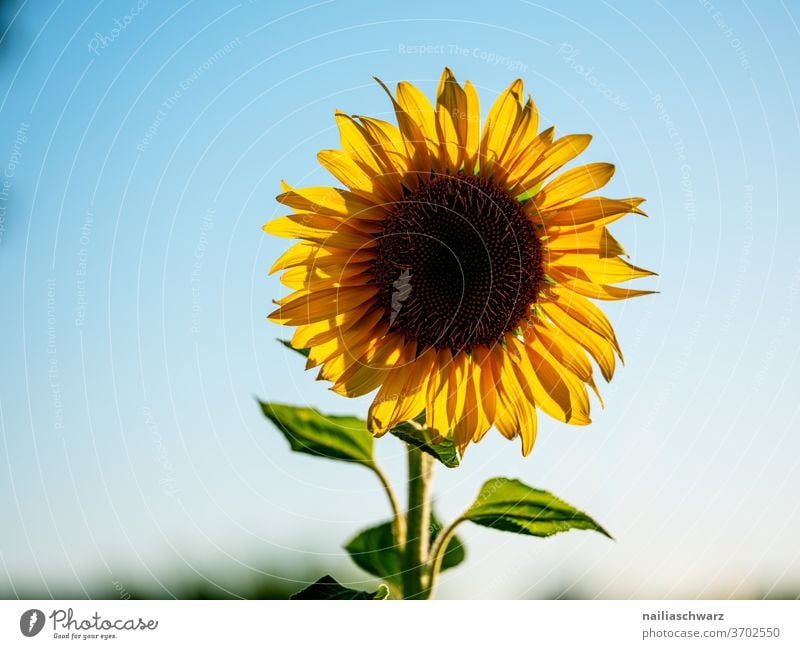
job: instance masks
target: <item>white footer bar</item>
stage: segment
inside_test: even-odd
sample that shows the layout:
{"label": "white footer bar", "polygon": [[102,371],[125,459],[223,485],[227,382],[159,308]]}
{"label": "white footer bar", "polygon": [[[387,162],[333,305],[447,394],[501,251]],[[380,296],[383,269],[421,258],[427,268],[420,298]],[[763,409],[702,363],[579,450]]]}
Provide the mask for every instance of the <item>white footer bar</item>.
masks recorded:
{"label": "white footer bar", "polygon": [[44,601],[0,601],[0,647],[179,647],[224,645],[233,649],[249,647],[364,647],[384,649],[418,647],[470,647],[510,649],[575,646],[624,648],[649,646],[800,648],[800,601],[661,601],[439,601],[429,602],[369,601]]}

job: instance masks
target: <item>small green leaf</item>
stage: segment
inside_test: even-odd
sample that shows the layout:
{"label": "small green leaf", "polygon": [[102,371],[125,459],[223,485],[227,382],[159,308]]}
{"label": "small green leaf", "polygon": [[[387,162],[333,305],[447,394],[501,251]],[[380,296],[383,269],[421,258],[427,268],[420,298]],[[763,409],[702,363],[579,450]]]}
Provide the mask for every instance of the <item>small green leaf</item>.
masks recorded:
{"label": "small green leaf", "polygon": [[297,593],[291,596],[291,600],[367,600],[388,599],[389,591],[387,587],[382,584],[376,592],[372,593],[350,589],[340,584],[330,575],[326,575],[314,583]]}
{"label": "small green leaf", "polygon": [[276,339],[287,348],[298,353],[307,358],[309,356],[310,350],[309,348],[295,348],[292,346],[290,341],[282,339]]}
{"label": "small green leaf", "polygon": [[534,489],[515,479],[493,478],[486,482],[481,489],[475,501],[463,515],[464,519],[486,527],[523,534],[544,537],[573,529],[585,529],[597,531],[610,538],[610,534],[585,513],[578,510],[546,491]]}
{"label": "small green leaf", "polygon": [[366,422],[355,417],[324,415],[315,409],[298,407],[280,404],[259,402],[264,415],[274,423],[290,443],[292,450],[317,456],[372,465],[373,436],[367,431]]}
{"label": "small green leaf", "polygon": [[[402,558],[393,538],[391,520],[364,530],[351,539],[345,546],[352,559],[360,568],[373,575],[381,578],[400,589],[402,585]],[[450,541],[445,552],[441,569],[442,571],[456,566],[464,560],[466,554],[464,546],[460,540],[454,536]],[[431,545],[442,529],[442,523],[433,515],[431,519],[430,540]]]}
{"label": "small green leaf", "polygon": [[391,522],[387,522],[361,531],[344,546],[355,563],[366,572],[386,580],[394,585],[399,586],[402,580],[401,558],[394,541]]}
{"label": "small green leaf", "polygon": [[389,432],[399,439],[414,446],[427,454],[431,455],[448,468],[453,468],[459,466],[460,460],[458,453],[452,440],[445,437],[441,442],[434,443],[427,439],[425,431],[413,422],[403,422],[390,430]]}

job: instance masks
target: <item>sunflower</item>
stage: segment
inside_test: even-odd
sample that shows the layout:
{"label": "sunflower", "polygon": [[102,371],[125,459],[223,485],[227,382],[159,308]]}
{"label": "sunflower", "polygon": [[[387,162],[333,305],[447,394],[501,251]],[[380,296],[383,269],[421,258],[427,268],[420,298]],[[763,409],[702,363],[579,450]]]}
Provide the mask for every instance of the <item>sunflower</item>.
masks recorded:
{"label": "sunflower", "polygon": [[345,187],[284,187],[277,200],[295,211],[264,225],[269,234],[300,240],[271,266],[291,292],[268,318],[277,323],[297,327],[291,342],[295,348],[309,348],[307,368],[321,366],[318,378],[332,382],[332,391],[353,398],[379,389],[369,410],[368,424],[375,436],[421,415],[432,438],[450,437],[462,454],[470,441],[479,441],[492,425],[508,439],[521,438],[522,454],[529,454],[537,434],[537,409],[563,422],[582,426],[591,422],[587,386],[597,393],[590,356],[608,382],[622,356],[611,322],[590,299],[618,300],[651,292],[617,287],[617,283],[654,274],[630,264],[606,226],[629,213],[641,214],[642,198],[612,199],[585,195],[607,184],[615,170],[610,163],[583,164],[549,178],[586,149],[592,136],[579,134],[554,139],[554,127],[538,132],[538,111],[530,96],[523,102],[523,81],[516,80],[495,100],[481,131],[478,95],[469,80],[462,87],[447,68],[439,81],[435,108],[418,88],[407,82],[398,83],[395,96],[378,80],[392,103],[398,126],[376,118],[335,113],[342,150],[322,150],[317,160]]}

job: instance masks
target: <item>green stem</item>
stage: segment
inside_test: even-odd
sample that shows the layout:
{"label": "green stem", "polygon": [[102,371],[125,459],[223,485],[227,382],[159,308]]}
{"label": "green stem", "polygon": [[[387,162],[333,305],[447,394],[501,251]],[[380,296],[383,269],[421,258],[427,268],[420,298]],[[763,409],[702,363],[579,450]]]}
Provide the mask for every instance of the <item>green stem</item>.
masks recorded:
{"label": "green stem", "polygon": [[405,517],[401,511],[399,504],[393,489],[387,477],[374,460],[369,466],[379,479],[386,493],[389,500],[393,515],[392,522],[392,529],[395,542],[397,547],[401,550],[405,546],[406,538],[406,522]]}
{"label": "green stem", "polygon": [[466,519],[460,517],[455,520],[438,534],[430,552],[430,577],[428,587],[429,593],[429,597],[432,597],[434,592],[445,554],[450,542],[454,535],[456,527]]}
{"label": "green stem", "polygon": [[428,566],[431,509],[430,490],[433,466],[433,458],[409,444],[408,455],[409,485],[408,489],[407,535],[403,561],[403,590],[405,599],[428,599],[430,595]]}

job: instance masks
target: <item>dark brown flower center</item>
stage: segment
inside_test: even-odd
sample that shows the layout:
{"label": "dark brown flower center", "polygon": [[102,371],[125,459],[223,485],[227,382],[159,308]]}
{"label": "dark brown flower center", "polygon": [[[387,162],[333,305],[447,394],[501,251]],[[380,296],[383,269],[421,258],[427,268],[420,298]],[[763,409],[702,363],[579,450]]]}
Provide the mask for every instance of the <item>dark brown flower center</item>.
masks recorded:
{"label": "dark brown flower center", "polygon": [[429,346],[454,350],[469,349],[476,345],[491,345],[527,317],[541,287],[543,277],[541,244],[521,203],[489,181],[476,176],[460,174],[440,176],[426,182],[396,205],[381,234],[372,271],[380,288],[379,301],[393,330],[418,343],[418,349]]}

